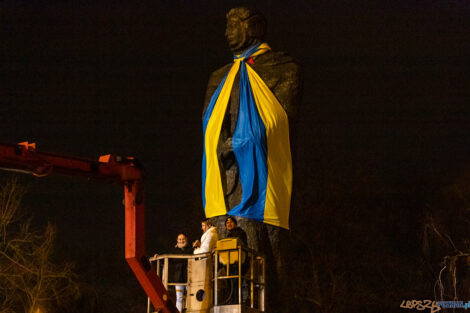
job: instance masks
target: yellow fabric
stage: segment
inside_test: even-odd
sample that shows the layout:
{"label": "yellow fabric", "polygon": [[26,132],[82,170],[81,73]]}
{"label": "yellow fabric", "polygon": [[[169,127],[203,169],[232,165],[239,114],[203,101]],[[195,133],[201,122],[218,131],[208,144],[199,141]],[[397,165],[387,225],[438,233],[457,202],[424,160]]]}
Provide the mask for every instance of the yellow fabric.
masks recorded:
{"label": "yellow fabric", "polygon": [[[252,58],[262,54],[266,53],[266,52],[271,50],[270,46],[266,43],[262,43],[258,48],[258,50],[254,53],[249,56],[252,57]],[[236,62],[244,59],[234,59],[234,62]],[[235,56],[238,58],[240,55]]]}
{"label": "yellow fabric", "polygon": [[270,89],[253,69],[247,63],[247,69],[253,94],[258,111],[265,125],[267,133],[268,167],[268,184],[266,193],[266,197],[264,217],[264,222],[273,225],[289,229],[289,215],[292,186],[292,166],[290,146],[288,118],[286,112]]}
{"label": "yellow fabric", "polygon": [[221,180],[220,170],[218,162],[217,149],[221,128],[235,77],[240,67],[240,62],[235,62],[228,73],[226,80],[215,105],[210,119],[207,125],[205,138],[206,160],[206,184],[205,189],[206,205],[205,210],[207,218],[227,214],[224,193]]}

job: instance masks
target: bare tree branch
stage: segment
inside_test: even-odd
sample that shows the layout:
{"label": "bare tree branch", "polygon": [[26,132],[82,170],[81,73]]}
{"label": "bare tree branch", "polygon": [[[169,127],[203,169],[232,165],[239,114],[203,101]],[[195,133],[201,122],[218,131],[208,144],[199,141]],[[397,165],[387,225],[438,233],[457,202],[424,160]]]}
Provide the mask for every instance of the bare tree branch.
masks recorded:
{"label": "bare tree branch", "polygon": [[15,179],[3,185],[0,189],[0,275],[0,313],[35,312],[40,308],[47,306],[50,312],[59,311],[63,307],[79,296],[80,292],[71,264],[65,264],[57,265],[52,262],[51,257],[56,231],[54,225],[48,224],[43,232],[37,232],[31,228],[31,218],[22,218],[21,213],[21,199],[25,190]]}

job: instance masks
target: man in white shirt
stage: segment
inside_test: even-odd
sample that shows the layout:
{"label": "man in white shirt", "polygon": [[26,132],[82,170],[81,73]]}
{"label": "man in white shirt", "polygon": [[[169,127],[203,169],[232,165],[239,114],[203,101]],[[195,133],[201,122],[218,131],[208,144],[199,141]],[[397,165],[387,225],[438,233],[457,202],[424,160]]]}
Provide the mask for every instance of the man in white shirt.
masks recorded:
{"label": "man in white shirt", "polygon": [[206,218],[201,221],[201,228],[204,232],[202,236],[200,241],[196,240],[193,244],[194,254],[198,254],[210,252],[215,248],[218,237],[217,230],[210,220],[210,219]]}

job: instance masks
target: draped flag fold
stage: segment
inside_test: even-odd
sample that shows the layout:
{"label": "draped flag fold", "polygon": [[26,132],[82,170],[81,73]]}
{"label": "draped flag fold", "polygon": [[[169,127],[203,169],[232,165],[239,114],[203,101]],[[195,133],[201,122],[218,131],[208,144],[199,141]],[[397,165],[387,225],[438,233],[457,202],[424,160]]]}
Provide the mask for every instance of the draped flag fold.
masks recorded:
{"label": "draped flag fold", "polygon": [[[227,214],[251,218],[265,223],[289,229],[289,215],[292,185],[292,166],[289,136],[289,128],[287,114],[273,93],[256,72],[245,62],[248,58],[260,55],[271,49],[265,42],[254,46],[234,58],[234,63],[215,91],[210,101],[203,118],[204,149],[202,169],[202,192],[204,209],[207,217],[212,217]],[[228,211],[222,183],[217,150],[222,125],[229,101],[231,92],[235,78],[240,71],[239,93],[240,99],[237,124],[232,139],[233,150],[239,169],[240,182],[242,187],[242,198],[240,203]]]}

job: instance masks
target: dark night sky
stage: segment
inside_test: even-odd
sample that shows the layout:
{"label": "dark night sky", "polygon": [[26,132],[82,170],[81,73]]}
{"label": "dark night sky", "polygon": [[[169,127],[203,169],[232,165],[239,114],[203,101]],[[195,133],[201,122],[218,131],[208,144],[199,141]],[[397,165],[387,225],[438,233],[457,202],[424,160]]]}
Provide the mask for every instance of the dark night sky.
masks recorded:
{"label": "dark night sky", "polygon": [[[225,14],[230,7],[251,2],[229,1],[86,1],[4,1],[2,5],[1,32],[2,44],[0,114],[0,141],[10,144],[26,140],[37,142],[39,150],[92,158],[108,153],[137,156],[146,167],[148,247],[151,253],[168,245],[180,229],[190,232],[194,239],[198,234],[198,219],[202,214],[200,195],[201,133],[201,112],[206,83],[210,73],[232,59],[224,40]],[[298,199],[294,200],[293,231],[310,231],[307,220],[315,220],[314,208],[332,193],[349,193],[364,203],[374,198],[384,202],[411,203],[420,206],[440,188],[450,182],[470,164],[470,111],[469,107],[470,7],[465,1],[322,1],[257,1],[256,5],[266,16],[269,23],[267,41],[274,50],[286,51],[303,65],[305,78],[303,99],[297,121],[295,166]],[[123,258],[123,215],[121,188],[77,178],[53,177],[39,180],[23,176],[30,189],[24,203],[39,223],[51,220],[58,225],[60,256],[78,259],[80,272],[87,272],[87,258],[105,260],[111,269],[108,275],[118,275],[119,270],[132,280]],[[396,214],[413,217],[411,205]]]}

